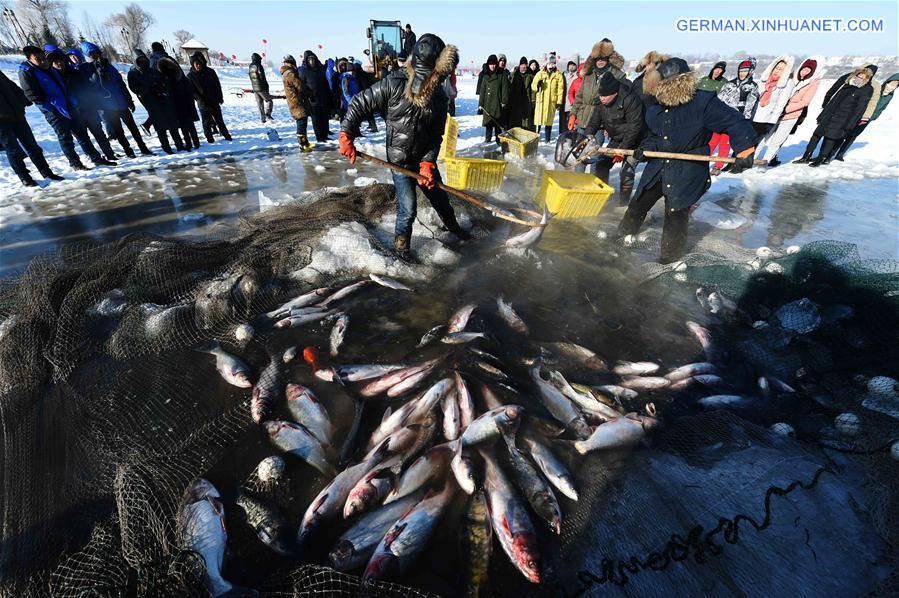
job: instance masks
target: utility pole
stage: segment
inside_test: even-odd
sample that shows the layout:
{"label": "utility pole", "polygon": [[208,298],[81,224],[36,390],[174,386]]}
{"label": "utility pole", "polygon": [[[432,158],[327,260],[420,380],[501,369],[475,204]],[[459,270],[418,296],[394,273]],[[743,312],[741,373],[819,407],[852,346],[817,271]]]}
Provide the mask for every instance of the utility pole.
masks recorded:
{"label": "utility pole", "polygon": [[20,38],[21,46],[23,47],[29,43],[30,41],[24,31],[13,10],[7,7],[3,8],[3,17],[12,25],[13,29]]}

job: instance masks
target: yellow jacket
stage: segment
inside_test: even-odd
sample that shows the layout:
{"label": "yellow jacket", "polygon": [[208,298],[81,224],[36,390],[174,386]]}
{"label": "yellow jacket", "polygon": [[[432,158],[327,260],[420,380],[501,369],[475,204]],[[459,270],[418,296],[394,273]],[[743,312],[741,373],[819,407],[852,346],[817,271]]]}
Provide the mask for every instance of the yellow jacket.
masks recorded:
{"label": "yellow jacket", "polygon": [[564,77],[557,69],[551,75],[547,70],[542,70],[535,75],[531,85],[532,91],[536,92],[536,104],[534,116],[534,124],[540,126],[551,126],[559,107],[564,101]]}

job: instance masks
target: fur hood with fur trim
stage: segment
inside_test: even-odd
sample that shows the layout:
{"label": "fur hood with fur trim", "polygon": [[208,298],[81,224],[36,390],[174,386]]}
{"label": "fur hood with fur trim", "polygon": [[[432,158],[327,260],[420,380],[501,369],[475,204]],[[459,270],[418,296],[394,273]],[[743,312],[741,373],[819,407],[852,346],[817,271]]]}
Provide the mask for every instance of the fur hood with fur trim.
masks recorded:
{"label": "fur hood with fur trim", "polygon": [[[824,65],[824,55],[814,55],[808,57],[796,65],[794,74],[794,78],[797,82],[794,89],[794,93],[805,87],[815,81],[820,80],[823,76],[825,70]],[[799,81],[799,73],[804,63],[810,60],[813,61],[817,64],[811,76],[803,80]]]}
{"label": "fur hood with fur trim", "polygon": [[440,87],[443,79],[453,73],[458,62],[458,51],[455,45],[447,45],[440,53],[435,63],[435,67],[425,76],[422,82],[422,71],[416,71],[413,65],[414,60],[408,60],[406,66],[408,78],[405,89],[405,95],[407,99],[419,108],[428,105],[435,90]]}
{"label": "fur hood with fur trim", "polygon": [[763,86],[769,78],[774,68],[779,62],[783,61],[785,66],[777,82],[776,87],[778,88],[782,88],[786,87],[787,83],[790,79],[794,68],[794,58],[790,55],[780,55],[771,62],[764,70],[759,80]]}
{"label": "fur hood with fur trim", "polygon": [[638,63],[635,68],[635,72],[642,73],[647,66],[653,63],[657,64],[669,59],[669,55],[658,52],[659,51],[652,50],[647,53]]}
{"label": "fur hood with fur trim", "polygon": [[614,44],[610,41],[601,40],[595,43],[591,50],[590,54],[585,62],[584,75],[589,75],[594,70],[596,59],[601,56],[607,56],[611,65],[619,70],[623,69],[625,62],[624,57],[614,49]]}
{"label": "fur hood with fur trim", "polygon": [[661,105],[670,107],[685,104],[692,100],[696,91],[697,77],[692,71],[668,79],[662,80],[661,76],[657,70],[653,70],[644,76],[643,89],[644,93],[655,96]]}

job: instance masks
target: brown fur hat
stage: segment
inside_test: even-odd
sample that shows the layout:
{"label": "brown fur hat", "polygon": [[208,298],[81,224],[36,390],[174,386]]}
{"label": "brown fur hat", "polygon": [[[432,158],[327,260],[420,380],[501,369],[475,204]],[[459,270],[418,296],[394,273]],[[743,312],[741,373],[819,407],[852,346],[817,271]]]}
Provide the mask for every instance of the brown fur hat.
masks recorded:
{"label": "brown fur hat", "polygon": [[590,58],[594,61],[599,57],[603,57],[607,58],[611,57],[615,50],[613,42],[607,38],[603,38],[603,39],[595,43],[592,48],[590,54]]}
{"label": "brown fur hat", "polygon": [[651,50],[639,61],[635,69],[638,73],[642,72],[650,64],[658,64],[670,58],[670,56],[654,50]]}
{"label": "brown fur hat", "polygon": [[623,69],[625,64],[625,60],[623,56],[615,50],[609,58],[610,65],[611,64],[619,69]]}
{"label": "brown fur hat", "polygon": [[656,68],[645,75],[643,81],[643,87],[644,93],[654,95],[660,104],[664,106],[676,106],[687,103],[694,98],[697,80],[696,75],[692,72],[682,74],[662,81],[661,75]]}
{"label": "brown fur hat", "polygon": [[851,79],[859,75],[864,74],[868,75],[868,81],[869,83],[873,80],[874,74],[872,70],[866,67],[858,67],[853,70],[847,78],[847,80]]}
{"label": "brown fur hat", "polygon": [[412,92],[415,78],[415,71],[412,60],[407,60],[406,67],[408,78],[405,90],[405,97],[416,106],[422,109],[429,103],[434,92],[440,85],[443,78],[452,74],[458,63],[458,51],[455,45],[447,45],[440,53],[435,63],[434,68],[421,85],[417,93]]}

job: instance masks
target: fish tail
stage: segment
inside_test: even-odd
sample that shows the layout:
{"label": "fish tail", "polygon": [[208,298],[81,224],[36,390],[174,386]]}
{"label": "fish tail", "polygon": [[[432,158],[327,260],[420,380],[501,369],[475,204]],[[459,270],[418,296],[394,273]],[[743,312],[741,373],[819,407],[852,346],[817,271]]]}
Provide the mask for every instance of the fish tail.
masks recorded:
{"label": "fish tail", "polygon": [[221,349],[220,343],[215,340],[210,340],[192,349],[195,351],[203,353],[208,353],[212,354],[217,351]]}

